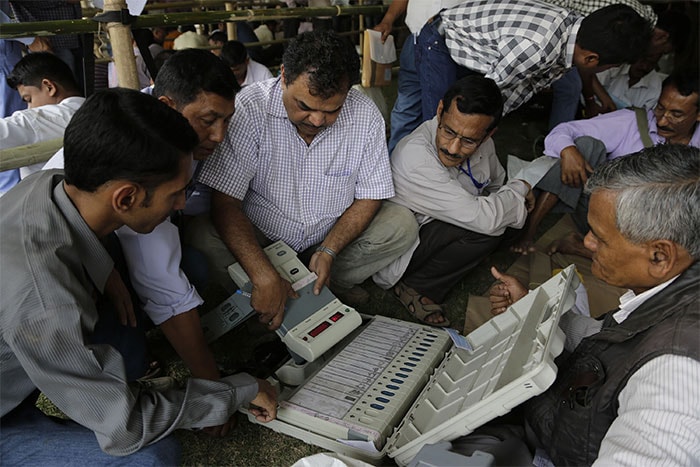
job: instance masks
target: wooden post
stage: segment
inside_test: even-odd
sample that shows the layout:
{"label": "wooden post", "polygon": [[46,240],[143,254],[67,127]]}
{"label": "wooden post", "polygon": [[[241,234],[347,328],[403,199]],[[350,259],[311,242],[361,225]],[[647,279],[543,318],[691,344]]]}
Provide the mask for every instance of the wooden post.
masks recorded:
{"label": "wooden post", "polygon": [[[131,30],[129,25],[125,25],[120,22],[109,22],[106,26],[112,47],[113,59],[116,69],[119,86],[121,87],[139,90],[140,88],[134,55]],[[104,11],[120,11],[127,8],[126,0],[105,0],[104,5]]]}

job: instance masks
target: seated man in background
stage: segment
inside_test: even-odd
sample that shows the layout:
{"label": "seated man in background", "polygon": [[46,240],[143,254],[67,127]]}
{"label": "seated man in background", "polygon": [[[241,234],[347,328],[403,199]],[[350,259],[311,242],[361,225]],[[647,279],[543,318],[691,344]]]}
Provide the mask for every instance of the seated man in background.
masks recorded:
{"label": "seated man in background", "polygon": [[[192,283],[196,278],[200,289],[206,280],[206,274],[199,271],[207,260],[189,246],[181,247],[179,227],[168,219],[156,226],[152,232],[145,235],[125,226],[116,231],[124,253],[131,283],[144,310],[152,321],[158,326],[195,377],[217,380],[221,375],[213,356],[206,343],[200,324],[198,308],[203,301]],[[209,156],[223,139],[234,111],[234,100],[238,87],[232,72],[217,58],[206,50],[188,49],[175,53],[164,65],[158,75],[152,95],[179,112],[186,118],[198,136],[198,144],[193,151],[192,171],[196,173],[200,170],[201,162]],[[210,188],[193,182],[186,191],[186,203],[177,216],[177,223],[186,230],[186,219],[210,211]],[[56,154],[44,168],[63,168],[62,154]]]}
{"label": "seated man in background", "polygon": [[[0,395],[0,412],[3,436],[0,455],[6,465],[51,465],[57,461],[104,465],[116,462],[111,456],[132,456],[130,463],[146,465],[179,465],[179,443],[171,435],[174,430],[220,426],[216,433],[224,436],[229,430],[229,420],[241,405],[252,403],[259,408],[250,409],[263,422],[276,417],[275,391],[268,383],[244,374],[226,377],[215,381],[191,378],[184,389],[166,389],[161,392],[128,382],[125,359],[114,346],[94,342],[95,331],[101,312],[97,305],[114,264],[102,241],[123,224],[140,233],[149,233],[175,210],[184,208],[185,192],[191,178],[192,152],[197,144],[197,136],[183,116],[154,98],[132,90],[114,89],[93,94],[78,111],[65,131],[65,171],[42,171],[28,178],[0,199],[0,236],[4,240],[0,255],[3,279],[0,283],[0,353],[4,356],[0,371],[3,389]],[[39,390],[72,420],[57,423],[44,415],[35,405]]]}
{"label": "seated man in background", "polygon": [[505,184],[505,171],[500,163],[491,137],[495,132],[503,111],[502,96],[494,81],[478,75],[472,75],[455,82],[438,105],[436,117],[424,123],[398,143],[390,158],[396,195],[391,201],[411,209],[420,225],[419,240],[415,247],[375,276],[375,281],[386,287],[394,286],[394,294],[415,318],[430,325],[449,326],[440,305],[451,288],[484,258],[498,247],[507,228],[521,228],[535,200],[529,184],[520,180],[512,180]]}
{"label": "seated man in background", "polygon": [[[663,80],[668,76],[655,70],[661,55],[660,53],[646,55],[630,65],[624,65],[601,72],[596,75],[597,82],[605,91],[612,101],[616,109],[622,109],[630,107],[637,107],[647,109],[651,109],[655,107],[661,92]],[[601,113],[602,107],[597,113],[586,113],[587,117],[591,117]]]}
{"label": "seated man in background", "polygon": [[[0,150],[45,141],[62,137],[65,129],[74,114],[82,104],[84,100],[70,68],[60,59],[50,52],[31,53],[21,59],[7,78],[8,85],[17,91],[21,97],[27,104],[27,109],[14,112],[13,114],[0,120]],[[21,178],[41,169],[42,163],[19,169]]]}
{"label": "seated man in background", "polygon": [[[607,313],[602,321],[569,312],[563,315],[559,325],[566,333],[565,353],[557,359],[558,372],[555,382],[544,393],[523,404],[528,444],[544,451],[555,465],[698,465],[700,461],[700,334],[699,288],[700,266],[700,150],[685,145],[667,144],[649,148],[599,167],[588,180],[586,190],[590,195],[589,221],[591,228],[584,241],[593,256],[592,273],[610,285],[630,289],[620,299],[619,310]],[[502,282],[491,289],[492,312],[499,313],[528,292],[511,276],[501,275],[493,268],[494,275]],[[498,444],[508,437],[493,430],[490,435],[493,446],[479,449],[498,453]],[[452,443],[464,447],[460,452],[472,453],[474,445],[468,436]]]}
{"label": "seated man in background", "polygon": [[225,32],[217,30],[208,35],[208,40],[209,46],[214,47],[210,51],[215,55],[220,57],[222,49],[227,40],[227,36]]}
{"label": "seated man in background", "polygon": [[247,85],[237,97],[235,114],[224,141],[203,167],[198,180],[213,188],[211,218],[215,232],[206,218],[202,220],[203,233],[193,236],[203,243],[198,249],[206,252],[219,283],[233,289],[226,267],[238,261],[252,281],[252,306],[261,315],[260,320],[275,330],[281,324],[286,300],[297,295],[270,263],[260,245],[283,239],[318,276],[314,289],[317,294],[329,283],[332,291],[343,301],[350,304],[368,301],[368,293],[356,286],[405,252],[416,239],[417,225],[410,211],[403,207],[381,201],[394,195],[385,137],[384,121],[378,109],[369,99],[351,87],[359,80],[359,58],[352,44],[332,31],[304,33],[290,42],[285,53],[280,78]]}
{"label": "seated man in background", "polygon": [[235,76],[238,83],[241,87],[251,84],[255,82],[262,81],[274,77],[266,66],[251,59],[248,55],[246,47],[240,41],[228,41],[222,46],[220,57],[226,65],[230,67]]}
{"label": "seated man in background", "polygon": [[563,210],[572,212],[579,231],[552,246],[550,252],[558,251],[591,257],[582,244],[583,235],[587,232],[586,213],[587,197],[582,197],[582,187],[593,168],[608,161],[654,145],[673,143],[700,147],[700,112],[698,75],[696,71],[676,72],[664,80],[662,92],[654,110],[635,110],[624,109],[589,119],[563,123],[554,128],[545,139],[545,155],[554,159],[551,167],[541,180],[534,182],[540,191],[534,210],[528,220],[525,235],[512,250],[525,254],[533,250],[532,242],[540,222],[559,202]]}

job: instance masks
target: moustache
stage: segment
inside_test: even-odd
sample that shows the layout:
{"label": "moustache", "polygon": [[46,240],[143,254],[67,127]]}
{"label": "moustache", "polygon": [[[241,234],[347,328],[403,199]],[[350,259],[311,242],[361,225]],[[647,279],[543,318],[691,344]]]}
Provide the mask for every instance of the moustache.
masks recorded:
{"label": "moustache", "polygon": [[440,152],[447,157],[453,159],[462,159],[462,156],[458,154],[454,154],[450,152],[446,149],[444,148],[440,148]]}
{"label": "moustache", "polygon": [[663,126],[657,126],[657,130],[660,130],[668,132],[672,132],[673,130],[672,128]]}

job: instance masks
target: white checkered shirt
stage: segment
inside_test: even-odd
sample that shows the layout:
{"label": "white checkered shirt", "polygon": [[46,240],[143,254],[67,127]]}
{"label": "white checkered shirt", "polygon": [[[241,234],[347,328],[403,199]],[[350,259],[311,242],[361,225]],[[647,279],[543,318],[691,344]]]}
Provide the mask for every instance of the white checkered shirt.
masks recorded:
{"label": "white checkered shirt", "polygon": [[301,251],[323,240],[337,220],[356,199],[385,199],[394,196],[394,191],[385,138],[384,120],[373,102],[358,91],[351,89],[335,123],[317,135],[309,146],[299,135],[296,128],[289,119],[282,102],[282,92],[279,77],[246,86],[236,98],[236,110],[225,139],[203,166],[199,180],[216,190],[243,201],[243,209],[251,221],[271,240],[283,240],[296,251]]}
{"label": "white checkered shirt", "polygon": [[458,64],[482,73],[496,82],[504,96],[504,113],[514,110],[531,98],[534,94],[560,77],[572,64],[576,33],[580,25],[581,18],[574,13],[564,9],[532,0],[475,0],[442,12],[441,16],[445,27],[445,39],[452,58]]}
{"label": "white checkered shirt", "polygon": [[586,16],[593,12],[610,5],[617,4],[623,4],[628,6],[635,10],[638,14],[653,26],[656,24],[658,17],[651,6],[642,4],[637,0],[541,0],[546,2],[575,12],[582,16]]}

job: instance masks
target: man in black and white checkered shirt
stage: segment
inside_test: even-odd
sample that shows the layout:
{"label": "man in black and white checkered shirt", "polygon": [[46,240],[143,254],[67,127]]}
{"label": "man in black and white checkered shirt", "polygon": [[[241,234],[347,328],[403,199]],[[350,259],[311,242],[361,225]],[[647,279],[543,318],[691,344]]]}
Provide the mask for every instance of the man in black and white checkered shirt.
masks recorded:
{"label": "man in black and white checkered shirt", "polygon": [[430,118],[426,110],[434,115],[437,103],[449,85],[460,76],[474,71],[495,80],[505,97],[504,114],[514,110],[562,75],[568,69],[574,66],[586,77],[607,68],[633,61],[646,50],[650,37],[651,26],[629,6],[613,5],[599,10],[583,18],[568,10],[534,0],[475,0],[443,11],[431,20],[421,32],[417,46],[417,66],[423,86],[422,91],[424,118]]}

